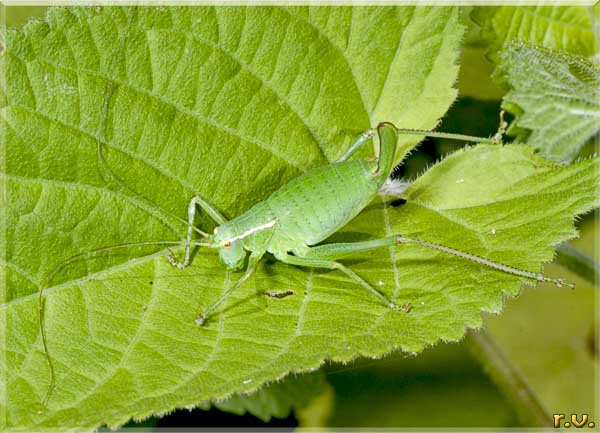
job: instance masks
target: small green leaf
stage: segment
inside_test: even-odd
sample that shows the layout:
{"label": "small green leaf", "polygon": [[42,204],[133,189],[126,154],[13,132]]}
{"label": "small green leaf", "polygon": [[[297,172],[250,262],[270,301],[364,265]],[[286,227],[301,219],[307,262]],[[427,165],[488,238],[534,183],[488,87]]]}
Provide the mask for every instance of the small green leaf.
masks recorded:
{"label": "small green leaf", "polygon": [[558,52],[516,43],[508,46],[500,54],[501,62],[499,72],[507,81],[512,89],[503,99],[503,108],[517,116],[508,132],[538,149],[542,155],[550,159],[566,162],[574,160],[583,145],[600,130],[600,66],[581,58]]}
{"label": "small green leaf", "polygon": [[474,8],[471,16],[481,27],[482,37],[487,40],[493,51],[499,50],[505,43],[516,40],[535,45],[557,49],[584,56],[592,56],[596,54],[599,48],[593,29],[590,7],[576,6],[502,6],[496,7],[480,6]]}
{"label": "small green leaf", "polygon": [[283,418],[288,417],[292,409],[297,410],[305,408],[313,399],[317,398],[328,390],[328,385],[323,374],[319,373],[289,377],[282,381],[269,384],[252,394],[246,395],[237,394],[230,398],[222,401],[216,401],[211,404],[222,410],[240,415],[249,412],[267,423],[272,417]]}

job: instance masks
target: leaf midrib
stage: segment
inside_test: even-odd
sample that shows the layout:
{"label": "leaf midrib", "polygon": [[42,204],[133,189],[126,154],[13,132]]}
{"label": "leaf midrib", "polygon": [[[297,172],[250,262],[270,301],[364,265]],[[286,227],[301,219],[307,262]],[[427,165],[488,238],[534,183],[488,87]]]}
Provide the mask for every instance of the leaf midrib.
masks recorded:
{"label": "leaf midrib", "polygon": [[[108,267],[96,272],[88,274],[78,278],[67,281],[57,285],[44,288],[44,295],[45,297],[53,293],[67,289],[98,279],[103,276],[109,275],[122,270],[127,270],[134,266],[141,265],[161,257],[165,256],[170,252],[169,249],[163,249],[159,251],[148,255],[133,257],[121,263]],[[37,299],[39,296],[39,292],[13,299],[7,302],[0,304],[0,311],[4,310],[8,310],[11,306]],[[172,251],[183,248],[184,241],[181,246],[170,247]],[[37,283],[39,288],[39,283]]]}
{"label": "leaf midrib", "polygon": [[28,177],[20,176],[8,173],[0,173],[0,179],[10,179],[17,180],[21,182],[25,182],[38,183],[43,185],[47,184],[53,186],[57,186],[69,189],[76,189],[87,190],[105,196],[111,196],[124,199],[123,201],[132,203],[135,207],[161,222],[166,227],[175,233],[179,233],[173,225],[169,224],[169,220],[163,214],[155,211],[153,207],[146,204],[142,201],[131,195],[127,195],[115,190],[107,188],[95,186],[90,184],[80,183],[55,179],[50,179],[39,177]]}

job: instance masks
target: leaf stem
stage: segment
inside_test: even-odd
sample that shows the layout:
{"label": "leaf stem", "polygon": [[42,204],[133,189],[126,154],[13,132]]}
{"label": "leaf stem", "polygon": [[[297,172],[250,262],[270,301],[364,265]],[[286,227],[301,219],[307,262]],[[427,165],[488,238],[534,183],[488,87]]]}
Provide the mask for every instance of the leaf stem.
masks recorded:
{"label": "leaf stem", "polygon": [[600,279],[600,265],[592,258],[583,253],[567,243],[562,243],[556,249],[558,263],[565,268],[583,278],[593,284]]}
{"label": "leaf stem", "polygon": [[468,333],[467,339],[470,349],[492,379],[509,397],[522,421],[527,423],[526,427],[531,426],[549,428],[552,424],[552,416],[548,414],[539,401],[521,373],[511,362],[485,329]]}

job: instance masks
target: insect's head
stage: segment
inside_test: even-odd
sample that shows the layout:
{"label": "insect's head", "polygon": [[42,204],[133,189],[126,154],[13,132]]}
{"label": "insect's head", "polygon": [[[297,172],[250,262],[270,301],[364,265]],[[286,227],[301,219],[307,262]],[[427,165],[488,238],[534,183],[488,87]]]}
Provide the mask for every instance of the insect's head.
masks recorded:
{"label": "insect's head", "polygon": [[243,241],[235,237],[234,233],[225,226],[222,226],[215,230],[215,233],[212,241],[217,245],[220,258],[227,269],[233,270],[242,268],[244,264],[246,254],[243,245]]}

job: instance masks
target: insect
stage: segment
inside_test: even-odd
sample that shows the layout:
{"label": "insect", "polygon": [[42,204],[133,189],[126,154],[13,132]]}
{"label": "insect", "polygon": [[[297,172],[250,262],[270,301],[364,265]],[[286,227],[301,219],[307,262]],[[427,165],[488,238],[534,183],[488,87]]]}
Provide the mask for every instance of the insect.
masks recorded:
{"label": "insect", "polygon": [[[349,268],[335,259],[363,251],[406,243],[413,243],[467,259],[503,272],[540,281],[549,281],[561,285],[563,281],[532,272],[521,270],[461,251],[398,234],[379,239],[350,243],[335,243],[317,245],[346,224],[372,201],[392,171],[399,133],[406,133],[411,130],[400,130],[390,123],[385,122],[362,134],[338,161],[309,171],[287,183],[265,200],[256,204],[242,215],[228,221],[214,208],[199,196],[192,197],[188,207],[188,227],[183,260],[177,260],[173,254],[168,255],[169,261],[178,268],[184,268],[190,263],[195,215],[199,205],[218,225],[212,235],[206,235],[202,243],[205,247],[217,249],[221,260],[226,268],[233,270],[242,268],[249,252],[248,265],[244,274],[213,303],[195,318],[198,325],[204,325],[212,313],[238,288],[253,274],[260,259],[268,252],[282,262],[296,266],[328,269],[341,271],[385,305],[392,309],[411,311],[398,306]],[[351,156],[376,134],[378,136],[379,154],[376,158],[350,160]]]}
{"label": "insect", "polygon": [[[356,216],[374,199],[392,172],[399,134],[437,136],[472,141],[495,142],[497,137],[487,139],[456,134],[398,128],[386,121],[363,133],[337,161],[308,171],[284,185],[265,200],[257,203],[243,214],[229,221],[216,209],[199,196],[193,197],[188,204],[187,233],[182,261],[171,252],[166,256],[172,265],[181,269],[189,265],[194,246],[216,249],[224,266],[233,271],[243,267],[249,254],[247,268],[243,275],[214,302],[197,316],[194,323],[203,327],[218,307],[251,276],[261,258],[268,252],[277,259],[290,265],[340,271],[369,293],[379,302],[400,314],[410,314],[412,304],[397,305],[360,276],[336,259],[368,250],[402,244],[415,244],[467,259],[502,272],[534,280],[551,282],[559,286],[571,284],[533,272],[522,270],[459,250],[398,234],[363,242],[319,244]],[[42,287],[46,286],[55,274],[70,263],[88,256],[120,248],[142,245],[182,245],[180,240],[126,244],[102,248],[75,256],[62,263],[50,273]],[[45,400],[46,406],[54,384],[54,371],[48,351],[43,322],[43,288],[39,293],[40,324],[43,343],[52,378]],[[198,206],[218,224],[211,235],[194,226]],[[376,136],[379,149],[378,156],[365,159],[350,159],[357,151]],[[293,295],[293,291],[266,293],[273,298],[282,298]],[[199,233],[203,240],[194,240],[194,233]],[[99,146],[99,162],[105,166]]]}

